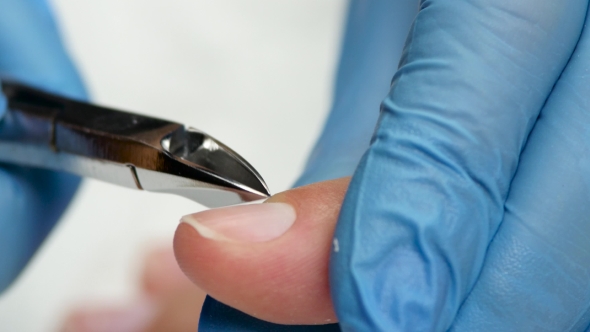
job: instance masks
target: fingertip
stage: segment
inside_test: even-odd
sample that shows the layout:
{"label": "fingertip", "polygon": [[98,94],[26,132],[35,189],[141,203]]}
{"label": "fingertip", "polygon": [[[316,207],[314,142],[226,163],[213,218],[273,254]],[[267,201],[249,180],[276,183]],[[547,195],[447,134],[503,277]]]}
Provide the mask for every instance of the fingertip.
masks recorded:
{"label": "fingertip", "polygon": [[[328,281],[328,263],[332,242],[332,236],[340,205],[348,184],[348,179],[341,179],[295,189],[276,195],[261,205],[276,205],[275,217],[282,218],[286,209],[283,205],[289,206],[295,210],[296,220],[280,236],[268,241],[257,242],[229,241],[204,234],[186,222],[182,222],[177,228],[174,239],[174,251],[179,264],[184,273],[194,282],[217,300],[257,318],[280,324],[324,324],[328,321],[336,320],[330,297]],[[194,220],[211,218],[211,215],[203,217],[204,212],[193,216]],[[237,214],[244,213],[244,208],[229,207]],[[214,217],[219,217],[221,212],[215,212]],[[252,217],[243,216],[236,221]],[[250,212],[259,210],[249,207]],[[220,218],[229,218],[225,215]]]}

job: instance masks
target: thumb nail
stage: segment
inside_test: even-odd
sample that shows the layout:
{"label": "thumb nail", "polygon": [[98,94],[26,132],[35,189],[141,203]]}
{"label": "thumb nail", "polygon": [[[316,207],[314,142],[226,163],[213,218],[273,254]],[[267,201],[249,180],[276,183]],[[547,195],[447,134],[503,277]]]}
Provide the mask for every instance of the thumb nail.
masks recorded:
{"label": "thumb nail", "polygon": [[185,216],[180,221],[190,225],[202,236],[211,239],[223,241],[242,242],[263,242],[272,240],[277,238],[284,234],[293,224],[296,218],[296,214],[294,209],[291,205],[284,203],[264,203],[260,204],[242,205],[209,210]]}

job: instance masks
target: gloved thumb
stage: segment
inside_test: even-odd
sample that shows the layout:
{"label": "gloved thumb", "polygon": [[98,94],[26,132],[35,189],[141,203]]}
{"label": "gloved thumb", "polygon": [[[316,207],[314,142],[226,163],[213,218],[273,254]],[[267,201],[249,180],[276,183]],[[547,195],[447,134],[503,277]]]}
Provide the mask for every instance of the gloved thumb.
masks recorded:
{"label": "gloved thumb", "polygon": [[347,177],[297,188],[275,195],[262,204],[245,205],[205,211],[184,217],[176,232],[174,242],[175,254],[181,268],[190,279],[215,299],[257,318],[280,324],[324,324],[336,321],[328,286],[328,264],[330,252],[333,247],[332,238],[339,211],[350,179]]}

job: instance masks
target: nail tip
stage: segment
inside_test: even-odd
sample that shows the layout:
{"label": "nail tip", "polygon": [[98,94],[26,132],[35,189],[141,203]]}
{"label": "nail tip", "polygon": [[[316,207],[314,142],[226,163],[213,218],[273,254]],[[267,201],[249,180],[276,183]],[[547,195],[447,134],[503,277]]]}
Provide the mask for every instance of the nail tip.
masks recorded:
{"label": "nail tip", "polygon": [[217,240],[228,241],[228,239],[214,230],[204,225],[191,215],[181,218],[181,223],[185,223],[195,230],[200,236],[208,239]]}

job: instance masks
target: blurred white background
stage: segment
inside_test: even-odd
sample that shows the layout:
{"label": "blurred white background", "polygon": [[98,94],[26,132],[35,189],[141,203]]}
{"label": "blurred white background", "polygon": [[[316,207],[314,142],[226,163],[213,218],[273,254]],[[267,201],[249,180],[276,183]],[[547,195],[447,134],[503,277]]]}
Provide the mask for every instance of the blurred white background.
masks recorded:
{"label": "blurred white background", "polygon": [[[67,44],[81,71],[94,101],[108,106],[166,118],[191,125],[208,132],[240,153],[262,174],[273,193],[287,189],[296,179],[319,132],[329,107],[332,83],[346,4],[345,0],[166,0],[52,0]],[[0,297],[0,331],[56,331],[70,307],[92,300],[123,304],[135,295],[143,250],[153,243],[171,244],[172,235],[180,216],[203,209],[199,205],[179,197],[128,190],[90,180],[85,182],[63,219],[17,282]]]}

